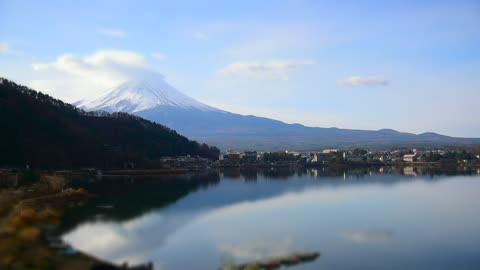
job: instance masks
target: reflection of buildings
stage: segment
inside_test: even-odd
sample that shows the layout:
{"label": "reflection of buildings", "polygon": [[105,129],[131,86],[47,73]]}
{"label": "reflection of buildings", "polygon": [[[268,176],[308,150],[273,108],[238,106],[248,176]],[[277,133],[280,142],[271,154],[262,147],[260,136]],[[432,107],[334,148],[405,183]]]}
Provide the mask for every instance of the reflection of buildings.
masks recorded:
{"label": "reflection of buildings", "polygon": [[417,173],[415,168],[411,166],[408,166],[403,168],[403,174],[409,176],[417,176]]}
{"label": "reflection of buildings", "polygon": [[250,168],[246,169],[243,169],[240,171],[246,182],[247,181],[256,181],[258,178],[258,174],[256,169],[254,168]]}
{"label": "reflection of buildings", "polygon": [[237,168],[226,168],[222,170],[223,173],[223,177],[232,178],[240,178],[241,176],[240,170]]}

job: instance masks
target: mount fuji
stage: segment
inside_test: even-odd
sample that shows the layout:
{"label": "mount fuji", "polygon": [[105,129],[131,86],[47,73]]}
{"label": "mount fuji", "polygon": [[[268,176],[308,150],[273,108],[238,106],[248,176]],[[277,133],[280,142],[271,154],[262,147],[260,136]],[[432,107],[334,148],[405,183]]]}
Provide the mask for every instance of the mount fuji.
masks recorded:
{"label": "mount fuji", "polygon": [[384,129],[376,131],[332,128],[309,127],[299,124],[288,124],[277,120],[249,115],[241,115],[218,109],[198,101],[182,93],[167,83],[161,75],[152,73],[134,79],[109,90],[103,95],[95,99],[81,101],[74,104],[78,107],[88,111],[98,110],[110,112],[127,112],[164,125],[190,138],[226,149],[245,150],[249,149],[262,150],[313,150],[328,147],[377,147],[410,146],[460,145],[480,143],[480,139],[456,138],[429,132],[421,134],[404,133],[389,129]]}
{"label": "mount fuji", "polygon": [[176,108],[182,110],[189,110],[206,112],[209,111],[221,111],[202,103],[182,93],[166,83],[161,75],[148,74],[124,83],[108,91],[103,95],[91,101],[81,101],[75,105],[88,110],[100,110],[110,112],[125,112],[133,114],[155,108]]}

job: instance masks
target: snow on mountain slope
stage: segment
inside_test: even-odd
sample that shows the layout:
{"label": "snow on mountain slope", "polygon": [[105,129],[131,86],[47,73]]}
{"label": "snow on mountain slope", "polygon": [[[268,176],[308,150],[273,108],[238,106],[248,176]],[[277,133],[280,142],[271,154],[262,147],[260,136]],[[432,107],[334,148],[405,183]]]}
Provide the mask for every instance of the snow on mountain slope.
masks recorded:
{"label": "snow on mountain slope", "polygon": [[86,110],[101,110],[111,112],[123,112],[134,113],[162,106],[191,110],[210,111],[215,111],[222,112],[220,110],[200,102],[180,92],[166,82],[161,75],[149,74],[124,83],[112,89],[105,94],[93,100],[87,101],[81,101],[75,104],[79,107]]}

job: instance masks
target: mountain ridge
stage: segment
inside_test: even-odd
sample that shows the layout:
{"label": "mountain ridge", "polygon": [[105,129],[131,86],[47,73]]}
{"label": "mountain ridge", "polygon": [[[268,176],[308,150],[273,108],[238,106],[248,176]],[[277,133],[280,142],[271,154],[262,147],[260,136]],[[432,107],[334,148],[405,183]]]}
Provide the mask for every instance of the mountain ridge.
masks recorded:
{"label": "mountain ridge", "polygon": [[[367,130],[313,127],[306,126],[298,123],[290,124],[278,120],[250,115],[243,115],[221,110],[195,100],[187,96],[168,84],[161,76],[157,77],[150,73],[148,78],[141,78],[132,82],[128,82],[112,89],[104,95],[99,104],[98,99],[79,104],[82,109],[89,110],[123,111],[130,112],[152,121],[166,125],[184,135],[206,143],[216,145],[224,149],[230,149],[241,150],[250,149],[270,151],[275,150],[315,150],[323,148],[340,147],[379,147],[383,148],[397,146],[424,146],[447,145],[460,145],[480,143],[480,139],[474,138],[457,138],[430,132],[419,134],[408,133],[386,128],[378,130]],[[127,95],[121,95],[124,88],[128,88],[129,93],[134,92],[140,96],[143,95],[143,81],[147,82],[149,91],[156,92],[155,96],[160,96],[166,99],[173,98],[164,102],[146,104],[144,103],[137,103]],[[168,95],[170,91],[176,95]],[[180,102],[174,98],[180,97]],[[130,106],[125,106],[126,102]]]}

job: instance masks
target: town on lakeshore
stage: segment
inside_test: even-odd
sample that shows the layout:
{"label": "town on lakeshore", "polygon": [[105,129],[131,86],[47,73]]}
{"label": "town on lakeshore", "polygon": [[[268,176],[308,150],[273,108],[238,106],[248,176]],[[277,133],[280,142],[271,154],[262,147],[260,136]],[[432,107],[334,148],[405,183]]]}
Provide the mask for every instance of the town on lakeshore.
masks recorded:
{"label": "town on lakeshore", "polygon": [[[391,166],[400,167],[412,166],[421,167],[456,167],[475,168],[480,167],[480,148],[439,147],[434,149],[402,148],[395,148],[391,150],[372,150],[356,148],[350,150],[340,149],[325,149],[318,151],[301,152],[289,151],[262,152],[258,151],[235,151],[229,150],[223,151],[216,159],[190,155],[169,157],[162,157],[157,160],[151,160],[148,168],[137,167],[134,161],[126,160],[122,162],[123,166],[115,169],[97,168],[81,168],[74,171],[97,175],[140,175],[144,174],[155,175],[169,173],[184,173],[190,171],[199,171],[212,169],[233,168],[319,168],[323,167],[342,168],[369,167]],[[5,173],[30,170],[30,166],[27,162],[25,168],[11,168],[5,167],[0,169],[0,173]],[[55,170],[55,174],[67,174],[73,171],[69,169]]]}
{"label": "town on lakeshore", "polygon": [[[391,150],[379,151],[374,151],[360,148],[356,148],[352,150],[332,149],[324,149],[320,151],[303,152],[287,151],[266,152],[252,151],[243,151],[243,152],[227,150],[220,154],[217,160],[191,156],[165,157],[159,159],[159,167],[166,169],[173,169],[178,168],[196,170],[210,168],[246,168],[295,167],[318,167],[341,166],[355,167],[356,166],[403,166],[407,165],[426,166],[480,166],[480,149],[476,148],[467,149],[451,148],[420,149],[414,148],[400,148]],[[126,163],[126,167],[133,169],[135,164],[130,163]]]}

